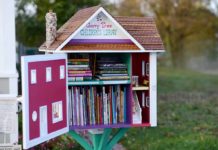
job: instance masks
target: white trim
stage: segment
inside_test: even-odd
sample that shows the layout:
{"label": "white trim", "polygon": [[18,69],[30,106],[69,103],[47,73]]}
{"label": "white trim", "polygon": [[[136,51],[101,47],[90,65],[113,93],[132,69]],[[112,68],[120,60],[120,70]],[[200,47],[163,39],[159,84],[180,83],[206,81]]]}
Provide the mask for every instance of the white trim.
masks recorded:
{"label": "white trim", "polygon": [[10,101],[8,100],[13,100],[17,99],[17,95],[15,94],[0,94],[0,100],[7,100]]}
{"label": "white trim", "polygon": [[21,59],[27,63],[32,62],[43,61],[56,60],[63,59],[67,59],[67,55],[65,54],[46,54],[44,55],[36,55],[26,56],[22,56]]}
{"label": "white trim", "polygon": [[27,142],[27,144],[26,142],[24,146],[24,140],[23,143],[23,149],[27,149],[34,146],[46,141],[54,138],[63,134],[64,133],[70,132],[69,131],[69,127],[64,128],[62,129],[49,134],[49,137],[46,136],[44,137],[37,138]]}
{"label": "white trim", "polygon": [[28,145],[27,147],[29,140],[29,124],[28,124],[24,122],[29,122],[29,106],[28,108],[29,103],[28,96],[29,98],[28,91],[29,87],[28,86],[28,62],[25,61],[24,57],[21,57],[21,64],[22,68],[21,66],[22,80],[22,90],[23,100],[25,99],[28,99],[25,102],[23,101],[22,106],[23,122],[22,120],[23,124],[23,146],[24,148],[28,148]]}
{"label": "white trim", "polygon": [[[65,54],[45,54],[47,55],[43,55],[25,56],[21,57],[22,75],[22,93],[23,99],[22,103],[23,117],[23,148],[26,149],[27,149],[45,141],[49,140],[53,138],[63,134],[69,131],[68,111],[68,98],[67,94],[68,90],[66,88],[66,99],[67,123],[66,127],[64,128],[49,134],[47,136],[43,137],[36,138],[32,140],[30,140],[29,135],[30,131],[29,130],[29,107],[29,101],[28,88],[29,90],[28,83],[28,63],[30,62],[47,61],[52,60],[56,60],[65,59],[66,63],[65,65],[67,65],[67,55]],[[66,84],[67,82],[67,76],[66,78]]]}
{"label": "white trim", "polygon": [[85,27],[87,23],[88,23],[101,12],[102,12],[117,26],[118,26],[119,29],[126,34],[126,36],[130,38],[136,46],[141,50],[138,50],[144,52],[145,50],[142,45],[129,34],[115,19],[102,7],[101,7],[88,19],[74,32],[55,50],[57,51],[61,51],[62,48],[76,35],[77,35],[77,33]]}
{"label": "white trim", "polygon": [[149,69],[150,67],[150,73],[149,77],[150,85],[149,89],[151,90],[149,92],[150,96],[150,122],[151,126],[155,127],[156,125],[157,127],[157,53],[150,53],[149,59],[150,63]]}
{"label": "white trim", "polygon": [[9,73],[9,74],[1,72],[0,74],[0,78],[18,78],[18,73],[14,73],[14,74]]}

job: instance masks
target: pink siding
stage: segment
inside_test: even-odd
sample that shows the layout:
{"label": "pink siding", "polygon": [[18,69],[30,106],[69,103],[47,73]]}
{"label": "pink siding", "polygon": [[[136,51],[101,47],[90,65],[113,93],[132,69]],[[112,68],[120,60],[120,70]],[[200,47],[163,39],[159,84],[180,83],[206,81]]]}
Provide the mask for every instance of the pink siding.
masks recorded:
{"label": "pink siding", "polygon": [[[28,64],[29,83],[29,109],[30,114],[29,118],[30,124],[30,140],[40,137],[39,112],[39,107],[47,105],[48,121],[48,134],[55,131],[63,128],[67,126],[66,105],[66,73],[65,75],[65,79],[60,79],[59,67],[63,64],[66,68],[65,64],[65,60],[54,60],[52,61],[48,61],[32,62]],[[63,103],[63,120],[59,122],[53,124],[52,121],[52,103],[57,101],[61,101],[62,99]],[[31,73],[30,75],[31,69],[36,69],[37,73],[37,83],[35,84],[31,84],[31,79],[30,81]],[[46,82],[46,67],[51,67],[52,69],[52,81],[50,82]],[[33,111],[37,111],[37,119],[34,123],[32,120],[32,113]]]}

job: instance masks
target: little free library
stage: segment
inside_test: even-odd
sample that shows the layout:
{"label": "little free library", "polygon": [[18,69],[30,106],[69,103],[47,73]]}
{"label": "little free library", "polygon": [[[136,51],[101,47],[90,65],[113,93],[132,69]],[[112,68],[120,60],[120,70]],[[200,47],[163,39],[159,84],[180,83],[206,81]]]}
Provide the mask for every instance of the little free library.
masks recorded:
{"label": "little free library", "polygon": [[46,42],[39,47],[39,51],[45,52],[45,55],[26,56],[22,57],[22,88],[24,101],[23,104],[23,146],[25,150],[45,141],[69,132],[84,148],[89,149],[89,145],[75,132],[79,130],[87,130],[91,132],[103,131],[98,144],[102,147],[97,149],[103,149],[107,135],[111,132],[112,128],[116,128],[123,129],[116,136],[115,141],[111,140],[110,147],[104,149],[110,149],[113,145],[119,139],[126,129],[136,127],[155,127],[157,124],[157,53],[164,52],[164,47],[153,18],[151,17],[120,17],[113,16],[101,6],[96,6],[80,10],[65,23],[60,29],[56,30],[57,20],[56,14],[51,11],[46,14]]}

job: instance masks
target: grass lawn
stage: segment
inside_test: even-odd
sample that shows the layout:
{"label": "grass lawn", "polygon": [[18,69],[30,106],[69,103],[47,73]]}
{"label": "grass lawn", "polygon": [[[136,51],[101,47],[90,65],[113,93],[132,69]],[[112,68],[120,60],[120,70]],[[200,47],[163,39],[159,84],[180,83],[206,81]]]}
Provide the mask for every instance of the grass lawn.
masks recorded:
{"label": "grass lawn", "polygon": [[173,69],[160,68],[158,74],[158,126],[155,128],[138,128],[130,129],[125,136],[121,141],[126,149],[131,150],[218,150],[218,76],[201,74],[196,72],[175,70]]}
{"label": "grass lawn", "polygon": [[[175,69],[159,68],[158,71],[158,126],[154,128],[136,128],[130,129],[121,141],[122,145],[128,150],[218,150],[218,76],[202,74],[196,72],[176,70]],[[65,135],[52,140],[47,143],[42,144],[34,148],[35,150],[40,149],[50,149],[54,150],[65,149],[82,149],[80,145]]]}

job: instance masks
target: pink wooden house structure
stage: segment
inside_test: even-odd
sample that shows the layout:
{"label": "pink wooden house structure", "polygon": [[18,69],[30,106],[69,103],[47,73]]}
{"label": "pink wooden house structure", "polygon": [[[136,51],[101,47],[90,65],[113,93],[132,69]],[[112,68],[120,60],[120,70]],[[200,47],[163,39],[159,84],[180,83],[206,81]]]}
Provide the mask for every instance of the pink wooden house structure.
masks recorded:
{"label": "pink wooden house structure", "polygon": [[[56,16],[52,13],[47,17],[53,19],[48,21],[48,33],[47,41],[40,46],[39,50],[50,54],[43,55],[22,57],[22,69],[23,91],[24,103],[23,114],[24,118],[23,122],[24,132],[24,148],[26,149],[67,132],[79,129],[104,129],[109,133],[112,128],[152,127],[157,126],[157,53],[164,52],[164,47],[153,18],[149,17],[116,17],[112,16],[101,6],[90,7],[79,11],[73,16],[56,32],[55,26]],[[103,61],[108,60],[113,62],[111,66],[113,67],[115,57],[124,72],[117,74],[120,70],[112,67],[113,73],[105,74],[99,77],[99,72],[95,70],[102,62],[98,64],[98,61]],[[78,67],[86,67],[91,75],[91,79],[87,80],[80,74],[84,71],[77,71]],[[80,66],[80,62],[74,60],[87,61],[86,65]],[[105,122],[98,121],[103,118],[108,118]],[[89,57],[83,58],[79,56],[84,54]],[[78,78],[75,76],[75,72],[79,72]],[[119,95],[119,98],[115,98],[114,95]],[[77,108],[84,111],[76,111]],[[79,103],[81,106],[74,106]],[[108,72],[106,67],[104,71]],[[113,109],[115,103],[116,109]],[[80,118],[78,123],[77,117]],[[116,89],[116,93],[112,92]],[[99,101],[103,100],[103,104]],[[120,119],[116,118],[119,115]],[[79,57],[81,59],[74,59]],[[100,109],[101,111],[95,112]],[[126,133],[121,131],[122,134]],[[109,118],[115,118],[114,120]]]}

